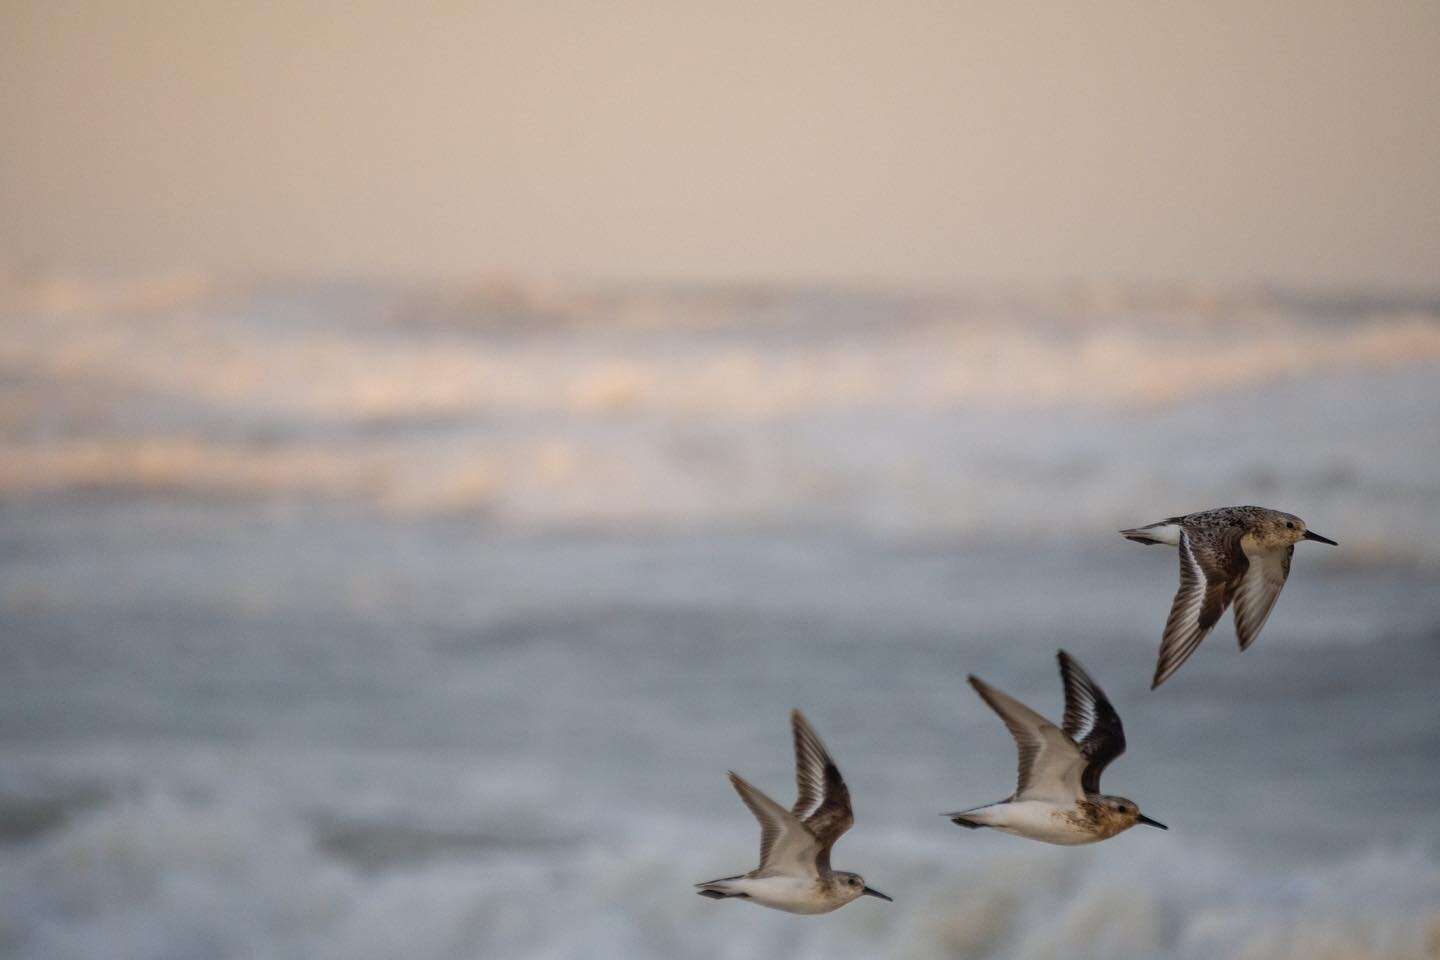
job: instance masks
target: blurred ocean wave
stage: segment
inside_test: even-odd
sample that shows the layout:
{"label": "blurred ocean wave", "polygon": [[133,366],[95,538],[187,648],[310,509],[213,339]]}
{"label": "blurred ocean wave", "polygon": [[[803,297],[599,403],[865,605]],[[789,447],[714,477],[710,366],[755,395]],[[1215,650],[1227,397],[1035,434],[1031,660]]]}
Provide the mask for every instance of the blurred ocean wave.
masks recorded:
{"label": "blurred ocean wave", "polygon": [[[692,894],[696,873],[744,861],[753,833],[738,802],[727,824],[680,817],[637,820],[592,815],[590,828],[577,833],[575,811],[558,811],[562,825],[440,776],[432,769],[410,767],[429,785],[460,789],[470,804],[462,825],[412,823],[374,812],[341,824],[311,815],[283,768],[233,756],[221,770],[192,770],[173,781],[68,811],[40,837],[7,849],[0,866],[0,952],[25,957],[144,956],[150,957],[241,956],[380,957],[400,953],[423,960],[468,956],[746,957],[786,953],[803,956],[1094,958],[1165,956],[1193,960],[1222,956],[1274,960],[1321,956],[1354,960],[1413,960],[1434,955],[1440,936],[1440,866],[1429,851],[1377,848],[1304,871],[1260,867],[1233,846],[1171,837],[1127,837],[1090,850],[968,844],[950,834],[872,825],[843,840],[844,862],[897,896],[894,905],[856,905],[817,922],[729,903],[719,909]],[[338,797],[349,780],[325,790]]]}
{"label": "blurred ocean wave", "polygon": [[[779,288],[579,289],[498,281],[453,287],[169,277],[95,280],[12,270],[0,285],[0,957],[47,957],[837,957],[1204,958],[1397,960],[1440,955],[1435,669],[1440,555],[1440,304],[1420,299],[1109,288],[984,294]],[[1053,654],[1062,645],[1084,660],[1124,715],[1131,749],[1106,780],[1173,828],[1070,851],[954,829],[933,811],[999,798],[1013,782],[1014,754],[1005,730],[963,684],[972,670],[1052,716],[1060,706]],[[1292,509],[1342,547],[1302,546],[1275,617],[1242,657],[1224,623],[1159,695],[1145,689],[1175,580],[1174,554],[1127,545],[1113,531],[1178,512],[1240,501]],[[785,710],[804,706],[846,770],[860,822],[835,855],[898,901],[856,904],[820,921],[696,898],[690,884],[752,863],[756,827],[722,776],[735,767],[783,800],[791,778]]]}
{"label": "blurred ocean wave", "polygon": [[112,490],[225,497],[313,496],[361,502],[402,515],[478,513],[493,521],[528,526],[820,526],[899,536],[1070,537],[1180,510],[1284,496],[1287,505],[1351,547],[1346,556],[1440,563],[1440,434],[1432,415],[1440,400],[1440,305],[1415,299],[1224,296],[1184,290],[1086,290],[980,297],[795,289],[557,290],[500,282],[455,288],[305,283],[221,283],[191,276],[100,283],[12,273],[3,284],[6,336],[0,344],[0,496]]}
{"label": "blurred ocean wave", "polygon": [[1145,409],[1261,383],[1343,371],[1381,370],[1440,361],[1440,301],[1337,298],[1332,301],[1256,295],[1231,299],[1113,294],[1097,303],[1072,295],[965,298],[782,288],[764,293],[723,289],[568,294],[506,287],[475,292],[293,283],[225,286],[189,275],[106,286],[12,277],[0,286],[8,333],[1,358],[11,376],[59,380],[79,389],[112,387],[214,409],[217,414],[320,420],[410,419],[459,414],[604,418],[623,413],[767,419],[865,410],[898,414],[937,410],[1040,411],[1061,408]]}

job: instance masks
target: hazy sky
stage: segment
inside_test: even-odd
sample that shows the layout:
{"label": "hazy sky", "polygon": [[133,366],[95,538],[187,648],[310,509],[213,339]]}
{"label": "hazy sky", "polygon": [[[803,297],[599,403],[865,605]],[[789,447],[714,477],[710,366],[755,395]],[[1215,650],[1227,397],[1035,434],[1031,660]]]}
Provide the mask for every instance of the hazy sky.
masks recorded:
{"label": "hazy sky", "polygon": [[1160,2],[1029,3],[545,2],[431,4],[214,2],[0,2],[0,259],[122,269],[174,267],[435,275],[513,272],[540,277],[984,282],[1168,278],[1337,286],[1440,287],[1440,2]]}

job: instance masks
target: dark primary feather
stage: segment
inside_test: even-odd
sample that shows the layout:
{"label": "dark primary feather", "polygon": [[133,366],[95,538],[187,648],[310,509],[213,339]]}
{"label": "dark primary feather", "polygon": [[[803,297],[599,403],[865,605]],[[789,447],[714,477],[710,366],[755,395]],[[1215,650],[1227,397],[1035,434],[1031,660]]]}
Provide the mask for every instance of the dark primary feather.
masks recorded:
{"label": "dark primary feather", "polygon": [[1087,794],[1098,794],[1101,773],[1116,758],[1124,752],[1126,744],[1121,720],[1101,689],[1075,659],[1063,650],[1057,654],[1065,692],[1065,708],[1062,728],[1077,744],[1087,762],[1082,778],[1082,786]]}
{"label": "dark primary feather", "polygon": [[792,812],[815,836],[821,844],[820,867],[822,872],[828,869],[829,848],[853,825],[853,814],[848,789],[836,765],[816,733],[799,710],[793,710],[791,714],[796,763],[797,799]]}

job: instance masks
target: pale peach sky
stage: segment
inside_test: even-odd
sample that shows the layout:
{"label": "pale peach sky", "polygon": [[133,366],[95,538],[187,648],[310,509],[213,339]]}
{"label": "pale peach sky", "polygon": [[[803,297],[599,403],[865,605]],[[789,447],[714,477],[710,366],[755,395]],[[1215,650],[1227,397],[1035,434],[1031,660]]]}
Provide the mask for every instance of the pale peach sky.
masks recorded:
{"label": "pale peach sky", "polygon": [[1122,2],[1070,3],[520,2],[514,3],[2,2],[0,21],[0,260],[123,270],[172,268],[437,276],[506,272],[561,278],[1013,283],[1088,278],[1434,289],[1440,286],[1440,2]]}

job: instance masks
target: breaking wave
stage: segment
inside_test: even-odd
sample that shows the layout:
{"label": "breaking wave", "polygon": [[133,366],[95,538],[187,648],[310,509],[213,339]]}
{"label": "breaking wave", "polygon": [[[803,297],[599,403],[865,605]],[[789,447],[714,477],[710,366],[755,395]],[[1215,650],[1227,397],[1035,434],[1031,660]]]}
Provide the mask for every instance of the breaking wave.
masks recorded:
{"label": "breaking wave", "polygon": [[331,820],[242,788],[239,800],[219,789],[194,795],[150,787],[71,811],[43,834],[9,845],[0,866],[0,955],[18,958],[299,956],[359,959],[403,955],[414,958],[608,956],[669,958],[870,956],[1120,960],[1124,958],[1413,960],[1440,955],[1440,862],[1430,852],[1385,850],[1300,869],[1259,866],[1240,853],[1173,837],[1124,837],[1087,851],[1048,849],[1007,838],[995,843],[950,833],[939,820],[929,831],[867,833],[845,839],[844,860],[897,899],[893,905],[863,900],[821,920],[696,898],[690,885],[702,873],[734,867],[739,850],[708,837],[732,832],[703,822],[608,820],[604,831],[575,836],[576,826],[512,808],[474,811],[470,827],[425,827],[373,817],[352,819],[341,832]]}

